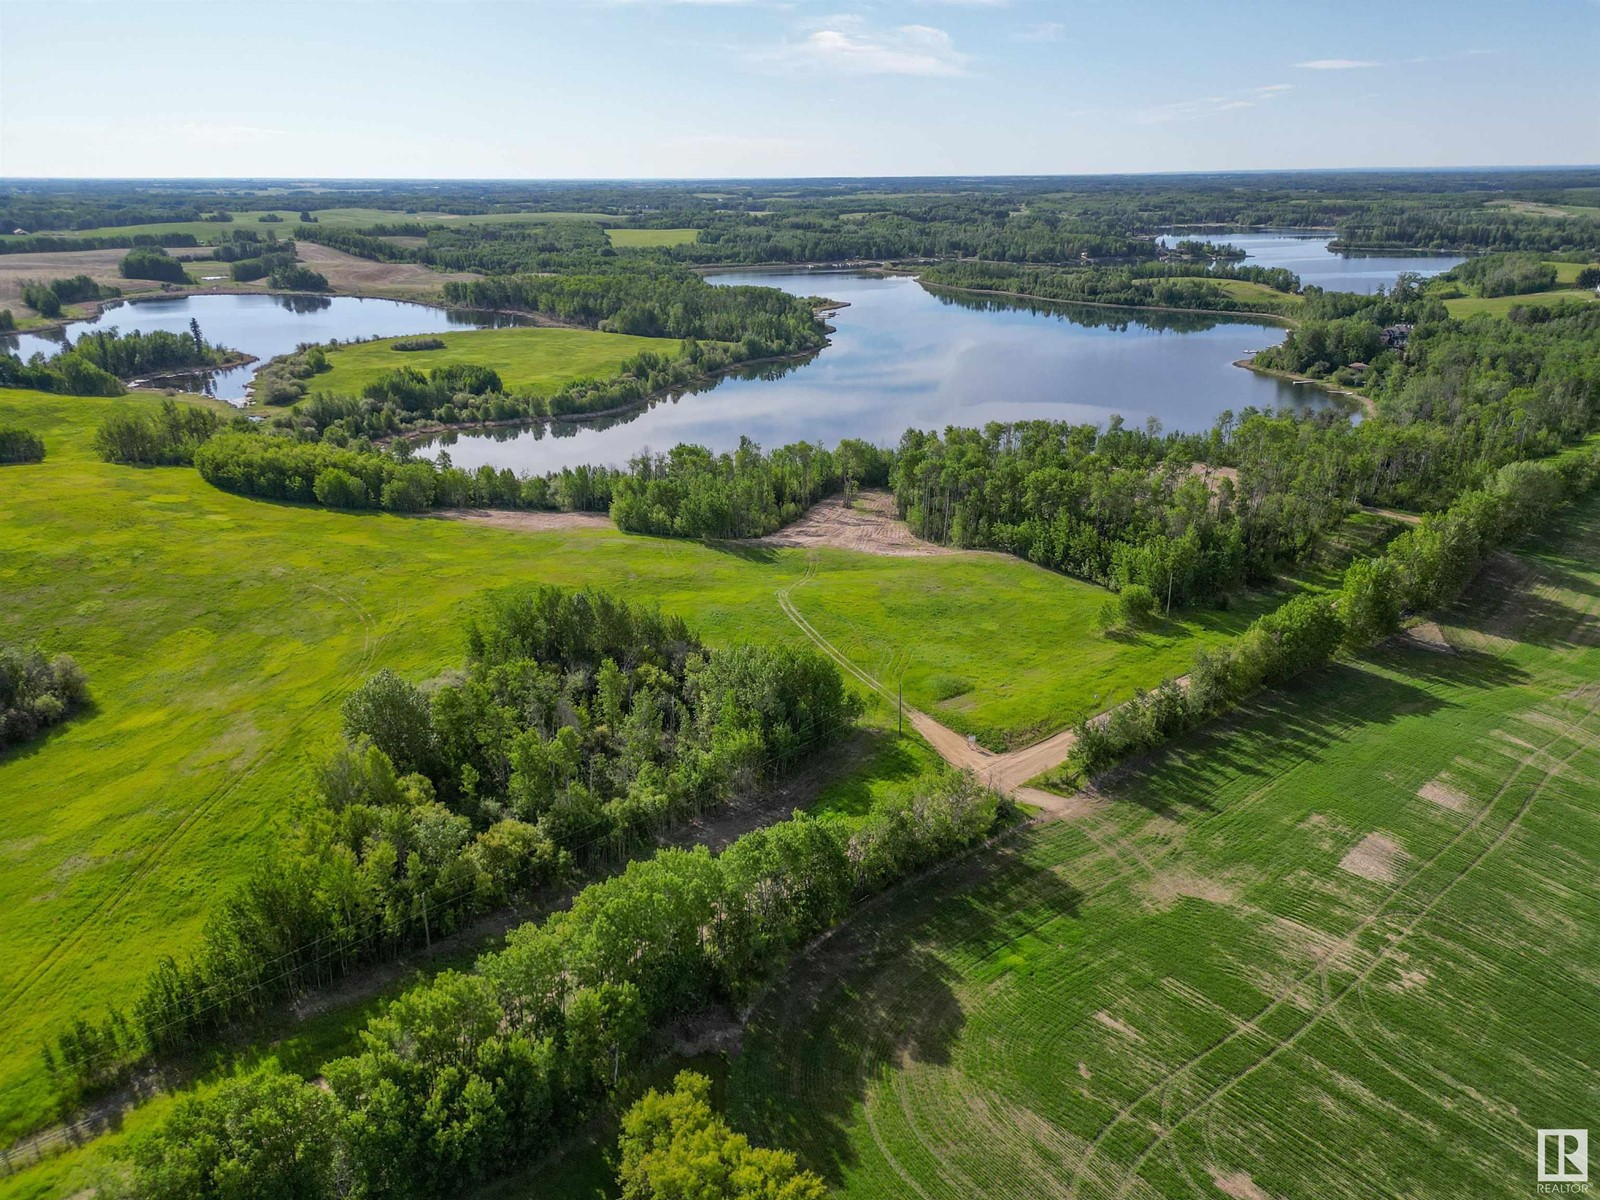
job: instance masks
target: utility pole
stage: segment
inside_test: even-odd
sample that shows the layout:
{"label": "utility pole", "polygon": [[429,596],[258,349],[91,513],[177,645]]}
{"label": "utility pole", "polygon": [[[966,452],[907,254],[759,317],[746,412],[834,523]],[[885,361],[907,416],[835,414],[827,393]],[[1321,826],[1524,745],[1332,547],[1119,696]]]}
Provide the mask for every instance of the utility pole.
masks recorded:
{"label": "utility pole", "polygon": [[427,949],[431,951],[431,932],[429,928],[427,909],[427,893],[424,889],[422,893],[422,914],[425,932],[425,945]]}

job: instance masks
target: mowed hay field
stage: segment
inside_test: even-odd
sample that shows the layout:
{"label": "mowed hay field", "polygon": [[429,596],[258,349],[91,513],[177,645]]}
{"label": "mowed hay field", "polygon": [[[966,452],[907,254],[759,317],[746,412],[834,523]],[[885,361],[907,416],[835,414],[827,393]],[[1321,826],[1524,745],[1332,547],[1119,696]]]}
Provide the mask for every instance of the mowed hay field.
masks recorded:
{"label": "mowed hay field", "polygon": [[332,369],[307,381],[311,390],[358,395],[369,384],[388,372],[406,366],[427,370],[450,364],[478,364],[495,369],[508,389],[548,393],[574,381],[609,377],[624,360],[646,351],[676,358],[683,345],[676,339],[642,337],[577,329],[534,327],[514,327],[437,334],[446,346],[435,350],[399,351],[392,344],[416,338],[393,338],[333,348],[327,355]]}
{"label": "mowed hay field", "polygon": [[[487,588],[545,583],[601,586],[681,615],[708,641],[803,641],[777,605],[776,590],[797,582],[811,566],[806,550],[714,546],[624,535],[602,524],[534,534],[450,520],[333,512],[258,501],[219,492],[188,468],[139,469],[101,463],[90,446],[98,420],[114,406],[154,404],[155,398],[87,399],[0,389],[0,424],[21,424],[45,437],[44,463],[0,467],[0,637],[75,655],[87,673],[95,706],[44,738],[1,756],[0,904],[8,915],[0,968],[0,1144],[49,1119],[49,1095],[38,1047],[80,1012],[96,1016],[111,1002],[126,1003],[158,955],[191,946],[207,912],[249,868],[337,735],[339,703],[367,674],[386,666],[422,681],[460,663],[462,611]],[[832,550],[819,555],[816,591],[850,611],[886,589],[906,598],[880,644],[894,654],[987,663],[984,679],[1018,678],[1039,657],[1039,644],[940,619],[950,589],[1000,612],[1032,611],[1028,632],[1063,657],[1097,636],[1083,621],[1106,593],[1013,559],[981,554],[887,560]],[[1028,706],[1009,696],[1003,712],[982,695],[967,716],[988,724],[1043,721],[1056,694],[1037,687]],[[1178,656],[1133,643],[1126,647],[1132,678],[1153,686]],[[836,635],[825,613],[810,614],[824,636]]]}
{"label": "mowed hay field", "polygon": [[699,231],[695,229],[671,229],[613,228],[607,230],[607,236],[613,246],[631,248],[666,247],[693,243],[698,240]]}
{"label": "mowed hay field", "polygon": [[1082,821],[1037,826],[897,892],[835,935],[758,1003],[730,1076],[730,1115],[752,1138],[793,1148],[845,1197],[960,1198],[1517,1196],[1535,1188],[1535,1129],[1592,1126],[1600,1089],[1592,1058],[1600,1039],[1600,747],[1600,500],[1589,500],[1542,551],[1498,559],[1467,603],[1441,620],[1449,651],[1401,642],[1328,670],[1109,783],[1098,807]]}

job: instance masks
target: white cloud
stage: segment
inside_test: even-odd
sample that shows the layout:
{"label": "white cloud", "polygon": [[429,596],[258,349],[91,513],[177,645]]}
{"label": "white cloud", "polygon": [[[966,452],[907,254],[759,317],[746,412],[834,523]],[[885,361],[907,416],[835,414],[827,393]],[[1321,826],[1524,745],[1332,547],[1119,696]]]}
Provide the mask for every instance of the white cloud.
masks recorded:
{"label": "white cloud", "polygon": [[1017,40],[1029,42],[1055,42],[1061,40],[1066,31],[1066,26],[1059,22],[1047,21],[1028,26],[1020,30],[1014,35]]}
{"label": "white cloud", "polygon": [[1380,61],[1372,60],[1336,59],[1321,59],[1299,62],[1294,65],[1300,69],[1318,70],[1346,70],[1371,68],[1383,65]]}
{"label": "white cloud", "polygon": [[949,34],[935,27],[915,24],[875,30],[855,17],[830,17],[828,27],[814,29],[802,41],[788,43],[776,51],[755,54],[757,61],[775,61],[785,65],[861,75],[884,74],[920,76],[954,76],[966,73],[967,56],[957,50]]}
{"label": "white cloud", "polygon": [[1211,96],[1169,103],[1140,110],[1132,115],[1140,123],[1150,124],[1196,120],[1253,107],[1281,95],[1293,87],[1288,84],[1275,84],[1253,88],[1243,93]]}

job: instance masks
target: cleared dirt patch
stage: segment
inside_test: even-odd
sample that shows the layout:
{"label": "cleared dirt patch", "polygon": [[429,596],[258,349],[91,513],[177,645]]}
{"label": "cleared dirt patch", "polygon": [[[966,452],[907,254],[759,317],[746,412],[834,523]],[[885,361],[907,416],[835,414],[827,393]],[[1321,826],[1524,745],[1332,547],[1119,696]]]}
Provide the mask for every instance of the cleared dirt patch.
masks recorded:
{"label": "cleared dirt patch", "polygon": [[1417,792],[1418,796],[1442,807],[1458,812],[1469,812],[1472,806],[1469,799],[1458,791],[1444,783],[1440,777],[1426,783]]}
{"label": "cleared dirt patch", "polygon": [[607,515],[595,513],[512,511],[476,509],[442,511],[428,515],[427,519],[458,521],[526,532],[544,532],[582,528],[615,528]]}
{"label": "cleared dirt patch", "polygon": [[32,309],[23,306],[21,300],[22,283],[30,281],[45,281],[85,274],[99,284],[119,287],[125,296],[160,291],[162,286],[158,281],[130,280],[120,277],[118,265],[128,252],[127,248],[0,255],[0,308],[10,308],[18,319],[36,315]]}
{"label": "cleared dirt patch", "polygon": [[436,297],[445,282],[470,280],[480,277],[470,272],[440,272],[416,263],[387,263],[370,261],[312,242],[297,242],[298,259],[325,276],[334,290],[344,292],[381,291],[413,298]]}
{"label": "cleared dirt patch", "polygon": [[1094,1020],[1106,1028],[1132,1040],[1140,1042],[1144,1040],[1141,1034],[1131,1026],[1101,1009],[1094,1014]]}
{"label": "cleared dirt patch", "polygon": [[1271,1195],[1257,1185],[1250,1174],[1244,1171],[1225,1173],[1214,1167],[1209,1167],[1208,1172],[1215,1187],[1220,1191],[1236,1200],[1272,1200]]}
{"label": "cleared dirt patch", "polygon": [[893,496],[889,491],[874,490],[861,492],[849,508],[837,497],[822,500],[798,520],[775,533],[750,541],[765,546],[810,548],[826,546],[891,557],[908,557],[955,553],[951,550],[918,539],[895,514]]}
{"label": "cleared dirt patch", "polygon": [[1455,653],[1454,649],[1448,641],[1441,627],[1435,621],[1427,621],[1405,628],[1396,638],[1405,645],[1441,653]]}
{"label": "cleared dirt patch", "polygon": [[1373,833],[1367,835],[1341,859],[1339,866],[1342,870],[1360,877],[1379,882],[1392,882],[1397,878],[1399,865],[1406,855],[1395,841],[1385,835]]}
{"label": "cleared dirt patch", "polygon": [[1235,891],[1222,881],[1179,869],[1170,869],[1159,872],[1148,880],[1143,888],[1159,908],[1168,908],[1181,898],[1193,898],[1219,904],[1232,904],[1236,898]]}

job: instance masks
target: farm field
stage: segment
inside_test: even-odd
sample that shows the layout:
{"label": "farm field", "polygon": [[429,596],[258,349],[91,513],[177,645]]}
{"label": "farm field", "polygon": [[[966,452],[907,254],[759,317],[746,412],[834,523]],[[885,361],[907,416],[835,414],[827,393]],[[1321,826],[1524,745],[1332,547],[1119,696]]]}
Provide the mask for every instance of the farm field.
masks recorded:
{"label": "farm field", "polygon": [[606,233],[613,246],[633,248],[666,247],[692,243],[698,240],[699,229],[651,229],[609,228]]}
{"label": "farm field", "polygon": [[1465,603],[1440,618],[1447,651],[1408,638],[1322,672],[1111,781],[1090,817],[1033,828],[903,889],[853,922],[771,989],[755,1009],[728,1081],[729,1115],[754,1140],[791,1147],[843,1197],[1367,1197],[1376,1193],[1422,1197],[1517,1195],[1533,1188],[1536,1128],[1580,1126],[1594,1110],[1600,903],[1592,866],[1600,846],[1600,498],[1591,497],[1540,550],[1497,558]]}
{"label": "farm field", "polygon": [[[346,514],[251,500],[214,490],[189,468],[140,469],[102,464],[90,448],[95,425],[111,406],[154,403],[151,398],[91,399],[0,390],[0,423],[20,423],[45,437],[45,462],[5,467],[0,503],[0,636],[75,655],[89,676],[93,709],[0,760],[0,785],[11,802],[0,846],[0,900],[12,915],[0,954],[0,1137],[9,1138],[46,1120],[47,1087],[37,1047],[68,1020],[126,996],[158,954],[182,950],[225,888],[243,874],[336,735],[340,697],[383,665],[424,680],[460,662],[459,613],[484,588],[526,583],[595,584],[682,614],[708,641],[801,639],[774,596],[808,571],[808,551],[716,546],[624,535],[603,525],[535,534],[438,519]],[[894,620],[869,650],[984,665],[983,681],[1020,678],[1047,645],[1065,662],[1099,636],[1085,621],[1106,593],[1016,560],[982,553],[887,560],[825,550],[798,602],[827,637],[843,636],[828,611],[866,611],[870,597],[899,594]],[[995,688],[975,692],[962,718],[1004,732],[1049,724],[1061,692],[1037,687],[1020,694]],[[940,623],[949,591],[1002,612],[1037,605],[1027,637],[996,641],[985,626]],[[1178,639],[1125,644],[1117,656],[1126,682],[1152,686],[1186,657]],[[931,706],[937,698],[919,684],[907,688],[908,703]]]}
{"label": "farm field", "polygon": [[674,358],[680,351],[680,341],[564,328],[510,327],[437,334],[446,346],[438,350],[396,351],[391,345],[406,338],[387,339],[335,348],[327,354],[332,369],[312,379],[311,390],[355,394],[388,371],[407,366],[427,370],[450,364],[478,364],[496,369],[507,389],[552,392],[571,382],[613,375],[621,362],[647,350]]}

